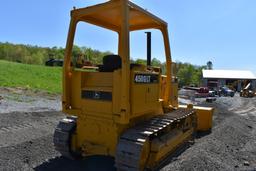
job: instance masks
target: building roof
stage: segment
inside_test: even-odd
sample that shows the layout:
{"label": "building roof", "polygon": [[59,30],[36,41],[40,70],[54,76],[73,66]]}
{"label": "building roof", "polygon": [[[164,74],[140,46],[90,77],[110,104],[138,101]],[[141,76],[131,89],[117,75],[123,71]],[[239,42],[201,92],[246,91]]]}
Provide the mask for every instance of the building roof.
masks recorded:
{"label": "building roof", "polygon": [[256,76],[250,71],[242,70],[204,70],[202,71],[203,73],[203,78],[221,79],[243,79],[256,80]]}

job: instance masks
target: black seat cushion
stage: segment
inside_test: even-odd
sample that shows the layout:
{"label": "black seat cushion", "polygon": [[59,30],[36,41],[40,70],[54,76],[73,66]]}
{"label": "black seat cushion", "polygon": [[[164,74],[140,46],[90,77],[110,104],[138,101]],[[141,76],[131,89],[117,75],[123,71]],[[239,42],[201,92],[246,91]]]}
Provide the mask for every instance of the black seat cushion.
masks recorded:
{"label": "black seat cushion", "polygon": [[103,65],[100,66],[99,69],[100,72],[113,72],[115,70],[120,69],[122,64],[121,57],[118,55],[106,55],[108,56],[104,56],[103,59]]}

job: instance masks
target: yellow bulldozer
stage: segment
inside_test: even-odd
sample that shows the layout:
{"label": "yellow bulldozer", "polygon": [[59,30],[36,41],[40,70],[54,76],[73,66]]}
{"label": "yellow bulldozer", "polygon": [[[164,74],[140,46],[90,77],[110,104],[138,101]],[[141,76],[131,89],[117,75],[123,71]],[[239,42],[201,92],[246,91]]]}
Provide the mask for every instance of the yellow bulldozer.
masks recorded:
{"label": "yellow bulldozer", "polygon": [[[180,146],[191,139],[197,131],[211,131],[212,123],[213,108],[202,107],[190,105],[178,105],[178,80],[174,74],[169,43],[167,23],[146,10],[127,0],[112,0],[104,3],[84,8],[71,10],[71,18],[66,47],[63,69],[63,90],[62,103],[63,111],[68,117],[60,121],[55,130],[53,141],[56,150],[60,152],[63,156],[73,159],[78,159],[82,157],[94,155],[102,155],[114,157],[117,170],[136,170],[153,169],[162,161],[176,150]],[[92,69],[84,67],[79,69],[75,68],[72,62],[72,50],[77,23],[86,22],[112,31],[118,33],[118,54],[103,56],[103,64]],[[131,31],[154,29],[160,30],[164,42],[166,61],[166,75],[164,75],[159,67],[152,67],[150,64],[150,56],[148,54],[147,65],[131,64],[130,60],[129,35]]]}

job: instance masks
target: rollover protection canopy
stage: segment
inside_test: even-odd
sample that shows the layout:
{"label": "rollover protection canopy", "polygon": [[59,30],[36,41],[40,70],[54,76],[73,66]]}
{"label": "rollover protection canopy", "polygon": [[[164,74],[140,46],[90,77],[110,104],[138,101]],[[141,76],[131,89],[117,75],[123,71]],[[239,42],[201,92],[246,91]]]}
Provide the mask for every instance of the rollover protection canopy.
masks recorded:
{"label": "rollover protection canopy", "polygon": [[[122,14],[122,10],[121,3],[122,0],[113,0],[97,5],[84,8],[76,9],[72,11],[72,17],[76,18],[78,20],[83,21],[102,27],[118,32],[121,30],[122,18],[121,19]],[[129,1],[128,0],[129,12],[129,27],[130,31],[136,30],[147,29],[153,29],[151,28],[159,29],[167,26],[167,23],[154,15],[145,10],[133,3]]]}

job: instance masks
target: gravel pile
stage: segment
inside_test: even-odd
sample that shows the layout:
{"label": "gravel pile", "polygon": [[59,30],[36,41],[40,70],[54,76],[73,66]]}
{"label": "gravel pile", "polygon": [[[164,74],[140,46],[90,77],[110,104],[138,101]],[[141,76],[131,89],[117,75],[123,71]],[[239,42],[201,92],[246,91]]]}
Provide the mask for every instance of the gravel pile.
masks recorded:
{"label": "gravel pile", "polygon": [[197,139],[194,145],[189,148],[161,169],[164,170],[227,170],[256,170],[256,103],[256,99],[244,99],[239,97],[233,98],[222,97],[211,105],[216,108],[214,116],[214,126],[211,134]]}

